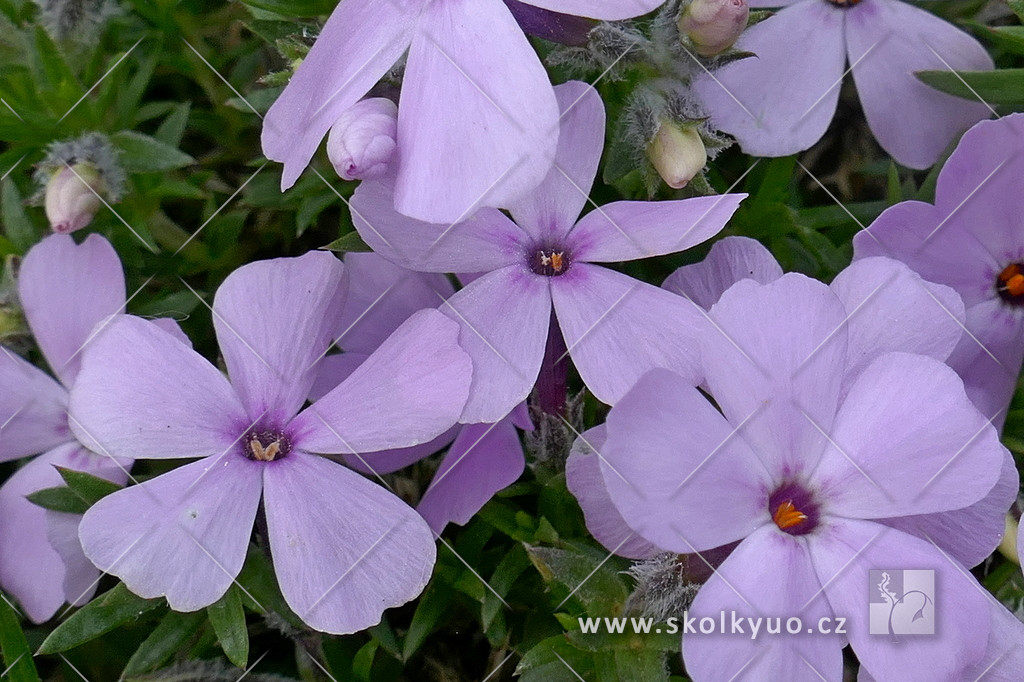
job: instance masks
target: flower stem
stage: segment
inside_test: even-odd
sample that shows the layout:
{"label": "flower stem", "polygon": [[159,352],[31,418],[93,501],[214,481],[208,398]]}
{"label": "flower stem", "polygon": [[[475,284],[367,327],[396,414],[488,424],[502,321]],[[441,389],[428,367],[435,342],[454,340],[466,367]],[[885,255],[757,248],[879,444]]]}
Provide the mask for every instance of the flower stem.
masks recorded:
{"label": "flower stem", "polygon": [[537,394],[538,406],[543,412],[554,415],[564,415],[566,410],[567,392],[567,383],[569,360],[566,345],[555,314],[552,310],[545,352],[537,382]]}

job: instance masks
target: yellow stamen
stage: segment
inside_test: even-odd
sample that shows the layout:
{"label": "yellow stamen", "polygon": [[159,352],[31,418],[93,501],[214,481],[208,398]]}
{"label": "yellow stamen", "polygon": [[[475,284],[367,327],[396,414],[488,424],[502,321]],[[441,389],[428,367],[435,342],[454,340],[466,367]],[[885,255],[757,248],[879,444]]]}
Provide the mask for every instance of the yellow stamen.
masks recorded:
{"label": "yellow stamen", "polygon": [[551,267],[557,272],[561,272],[563,265],[563,253],[559,252],[560,253],[552,253],[550,260]]}
{"label": "yellow stamen", "polygon": [[773,520],[779,528],[784,530],[795,526],[801,523],[807,519],[807,515],[797,510],[792,501],[788,500],[778,506],[773,516]]}
{"label": "yellow stamen", "polygon": [[250,449],[255,460],[260,461],[273,461],[280,451],[280,443],[276,440],[265,448],[255,435],[250,442]]}

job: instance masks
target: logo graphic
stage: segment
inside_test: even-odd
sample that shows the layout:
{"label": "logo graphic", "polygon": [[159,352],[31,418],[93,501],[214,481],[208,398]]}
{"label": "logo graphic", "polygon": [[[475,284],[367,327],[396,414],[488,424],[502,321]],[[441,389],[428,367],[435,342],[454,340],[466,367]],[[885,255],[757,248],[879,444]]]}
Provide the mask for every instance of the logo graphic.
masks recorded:
{"label": "logo graphic", "polygon": [[875,569],[869,571],[869,633],[875,635],[887,635],[893,638],[906,635],[930,635],[935,633],[935,581],[934,570]]}

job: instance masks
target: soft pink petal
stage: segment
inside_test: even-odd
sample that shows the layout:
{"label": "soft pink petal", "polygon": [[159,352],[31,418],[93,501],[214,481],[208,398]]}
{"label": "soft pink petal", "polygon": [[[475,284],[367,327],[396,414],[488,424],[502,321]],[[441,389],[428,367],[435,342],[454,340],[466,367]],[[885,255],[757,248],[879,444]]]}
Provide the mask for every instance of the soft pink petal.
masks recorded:
{"label": "soft pink petal", "polygon": [[574,259],[593,262],[619,262],[651,257],[682,251],[703,242],[719,233],[735,211],[746,194],[729,194],[720,196],[700,197],[676,201],[642,202],[621,201],[598,207],[586,215],[568,236],[568,244]]}
{"label": "soft pink petal", "polygon": [[495,424],[471,424],[463,426],[418,505],[417,510],[436,534],[440,534],[448,523],[464,525],[499,491],[514,483],[522,474],[525,468],[525,457],[518,432],[509,417]]}
{"label": "soft pink petal", "polygon": [[646,540],[665,550],[680,553],[709,550],[743,538],[759,527],[771,521],[767,501],[773,483],[772,476],[724,418],[699,391],[681,377],[666,370],[654,370],[644,375],[610,412],[606,422],[607,439],[599,457],[608,494],[626,523]]}
{"label": "soft pink petal", "polygon": [[0,461],[15,459],[47,450],[72,439],[66,414],[68,397],[66,390],[48,375],[7,348],[0,346],[0,414]]}
{"label": "soft pink petal", "polygon": [[[865,521],[835,518],[809,538],[811,555],[817,577],[834,612],[845,616],[849,640],[863,667],[878,680],[897,679],[906,682],[932,682],[936,680],[966,680],[965,672],[984,652],[989,630],[987,597],[984,590],[967,571],[928,542],[885,526]],[[877,608],[883,609],[882,626],[886,625],[889,606],[883,602],[871,608],[878,585],[870,583],[871,569],[884,570],[934,570],[934,597],[930,614],[934,614],[934,635],[905,635],[895,644],[888,635],[869,634],[869,614]],[[918,595],[909,595],[894,615],[897,624],[904,619],[908,623],[923,601]]]}
{"label": "soft pink petal", "polygon": [[900,163],[911,168],[926,168],[935,162],[940,154],[958,134],[991,114],[990,109],[980,101],[963,99],[939,92],[917,79],[913,72],[925,70],[992,70],[993,63],[984,47],[968,34],[930,13],[905,2],[867,0],[847,11],[845,38],[857,90],[868,122],[880,145]]}
{"label": "soft pink petal", "polygon": [[605,133],[605,109],[600,96],[592,86],[576,81],[571,81],[555,87],[555,94],[562,112],[558,145],[554,166],[539,187],[511,204],[509,208],[517,223],[536,240],[560,239],[572,229],[586,205],[597,171],[604,145]]}
{"label": "soft pink petal", "polygon": [[[687,671],[694,680],[750,682],[777,680],[808,682],[842,679],[844,639],[839,635],[788,633],[786,627],[790,618],[800,618],[803,629],[815,628],[827,618],[826,626],[836,628],[835,613],[819,591],[820,587],[806,542],[781,532],[773,524],[761,528],[739,544],[698,593],[687,615],[697,619],[712,618],[716,625],[724,612],[726,628],[731,628],[733,613],[743,626],[743,633],[683,634],[683,653]],[[761,621],[756,638],[747,618]],[[781,630],[780,634],[767,634],[769,618],[773,627]]]}
{"label": "soft pink petal", "polygon": [[602,402],[613,405],[646,372],[655,368],[669,368],[697,384],[700,376],[698,336],[706,319],[693,303],[664,290],[603,267],[578,262],[564,275],[551,279],[551,290],[557,316],[570,356],[588,388]]}
{"label": "soft pink petal", "polygon": [[662,4],[661,0],[523,0],[528,4],[560,13],[610,21],[633,18],[650,12]]}
{"label": "soft pink petal", "polygon": [[139,459],[200,457],[221,453],[230,447],[249,424],[244,408],[225,377],[204,358],[170,334],[144,319],[131,316],[118,316],[88,347],[70,399],[70,427],[79,441],[98,453]]}
{"label": "soft pink petal", "polygon": [[146,598],[165,596],[171,608],[180,611],[193,611],[214,603],[226,592],[242,566],[261,494],[262,465],[232,453],[190,463],[138,485],[131,486],[105,497],[88,510],[80,524],[80,536],[86,556],[100,569],[121,578],[132,592]]}
{"label": "soft pink petal", "polygon": [[430,578],[436,553],[432,532],[418,514],[392,493],[331,461],[296,451],[293,456],[271,463],[264,472],[264,494],[270,543],[276,576],[286,601],[299,617],[315,629],[334,634],[348,634],[378,624],[385,609],[400,605],[418,596]]}
{"label": "soft pink petal", "polygon": [[347,352],[371,353],[412,314],[424,308],[436,308],[455,291],[451,283],[444,274],[415,272],[396,265],[376,253],[347,253],[344,260],[348,285],[338,335],[338,345]]}
{"label": "soft pink petal", "polygon": [[749,279],[766,284],[782,276],[783,271],[771,252],[758,241],[745,237],[727,237],[714,244],[704,261],[680,267],[663,282],[662,287],[689,299],[706,310],[711,308],[728,288],[740,280]]}
{"label": "soft pink petal", "polygon": [[843,33],[844,11],[820,0],[803,0],[746,30],[735,44],[736,50],[754,52],[756,56],[733,62],[695,80],[696,89],[710,114],[712,126],[736,137],[744,152],[756,156],[786,156],[809,148],[823,136],[836,110],[845,60]]}
{"label": "soft pink petal", "polygon": [[813,475],[833,513],[856,518],[881,518],[961,509],[984,498],[998,481],[1005,454],[996,430],[968,399],[956,374],[939,361],[923,356],[897,352],[884,354],[867,366],[850,387],[830,433],[830,442]]}
{"label": "soft pink petal", "polygon": [[218,289],[213,305],[214,326],[232,384],[245,405],[251,420],[282,424],[296,414],[305,402],[317,374],[319,360],[325,354],[338,330],[344,297],[342,263],[330,252],[314,251],[297,258],[282,258],[251,263],[233,271]]}
{"label": "soft pink petal", "polygon": [[333,13],[287,87],[267,113],[262,130],[262,149],[267,158],[285,163],[281,190],[291,187],[309,162],[324,136],[342,113],[356,103],[394,64],[410,44],[418,16],[427,0],[345,0]]}
{"label": "soft pink petal", "polygon": [[413,446],[430,441],[454,425],[465,403],[470,383],[471,361],[457,343],[458,326],[434,310],[423,310],[413,315],[343,382],[296,417],[288,428],[293,434],[293,446],[311,452],[338,454],[355,454]]}
{"label": "soft pink petal", "polygon": [[92,234],[79,246],[70,235],[51,235],[30,249],[23,260],[19,275],[19,293],[26,317],[39,346],[55,374],[66,386],[70,386],[78,372],[84,347],[91,339],[94,327],[110,316],[123,312],[126,298],[124,276],[120,260],[110,243],[100,235]]}
{"label": "soft pink petal", "polygon": [[399,212],[438,224],[462,221],[481,206],[498,207],[508,205],[536,187],[550,171],[558,140],[558,106],[545,69],[504,3],[499,0],[485,0],[472,3],[433,2],[426,7],[409,52],[399,110],[398,146],[401,159],[396,184],[395,207]]}
{"label": "soft pink petal", "polygon": [[376,252],[401,267],[422,272],[484,272],[526,260],[527,234],[501,212],[490,208],[483,208],[453,224],[432,224],[406,217],[394,210],[394,191],[388,180],[364,181],[356,191],[350,204],[354,224],[362,239]]}

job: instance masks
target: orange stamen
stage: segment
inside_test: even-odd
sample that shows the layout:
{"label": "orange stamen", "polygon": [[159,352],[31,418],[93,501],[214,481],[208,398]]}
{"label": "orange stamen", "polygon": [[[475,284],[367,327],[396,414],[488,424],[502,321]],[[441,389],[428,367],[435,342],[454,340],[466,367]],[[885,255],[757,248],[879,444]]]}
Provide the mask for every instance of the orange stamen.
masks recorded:
{"label": "orange stamen", "polygon": [[792,501],[788,500],[778,506],[773,516],[773,520],[779,528],[784,530],[795,526],[801,523],[807,519],[807,515],[797,510]]}
{"label": "orange stamen", "polygon": [[550,259],[551,263],[551,267],[557,272],[561,272],[563,265],[563,253],[552,253]]}

